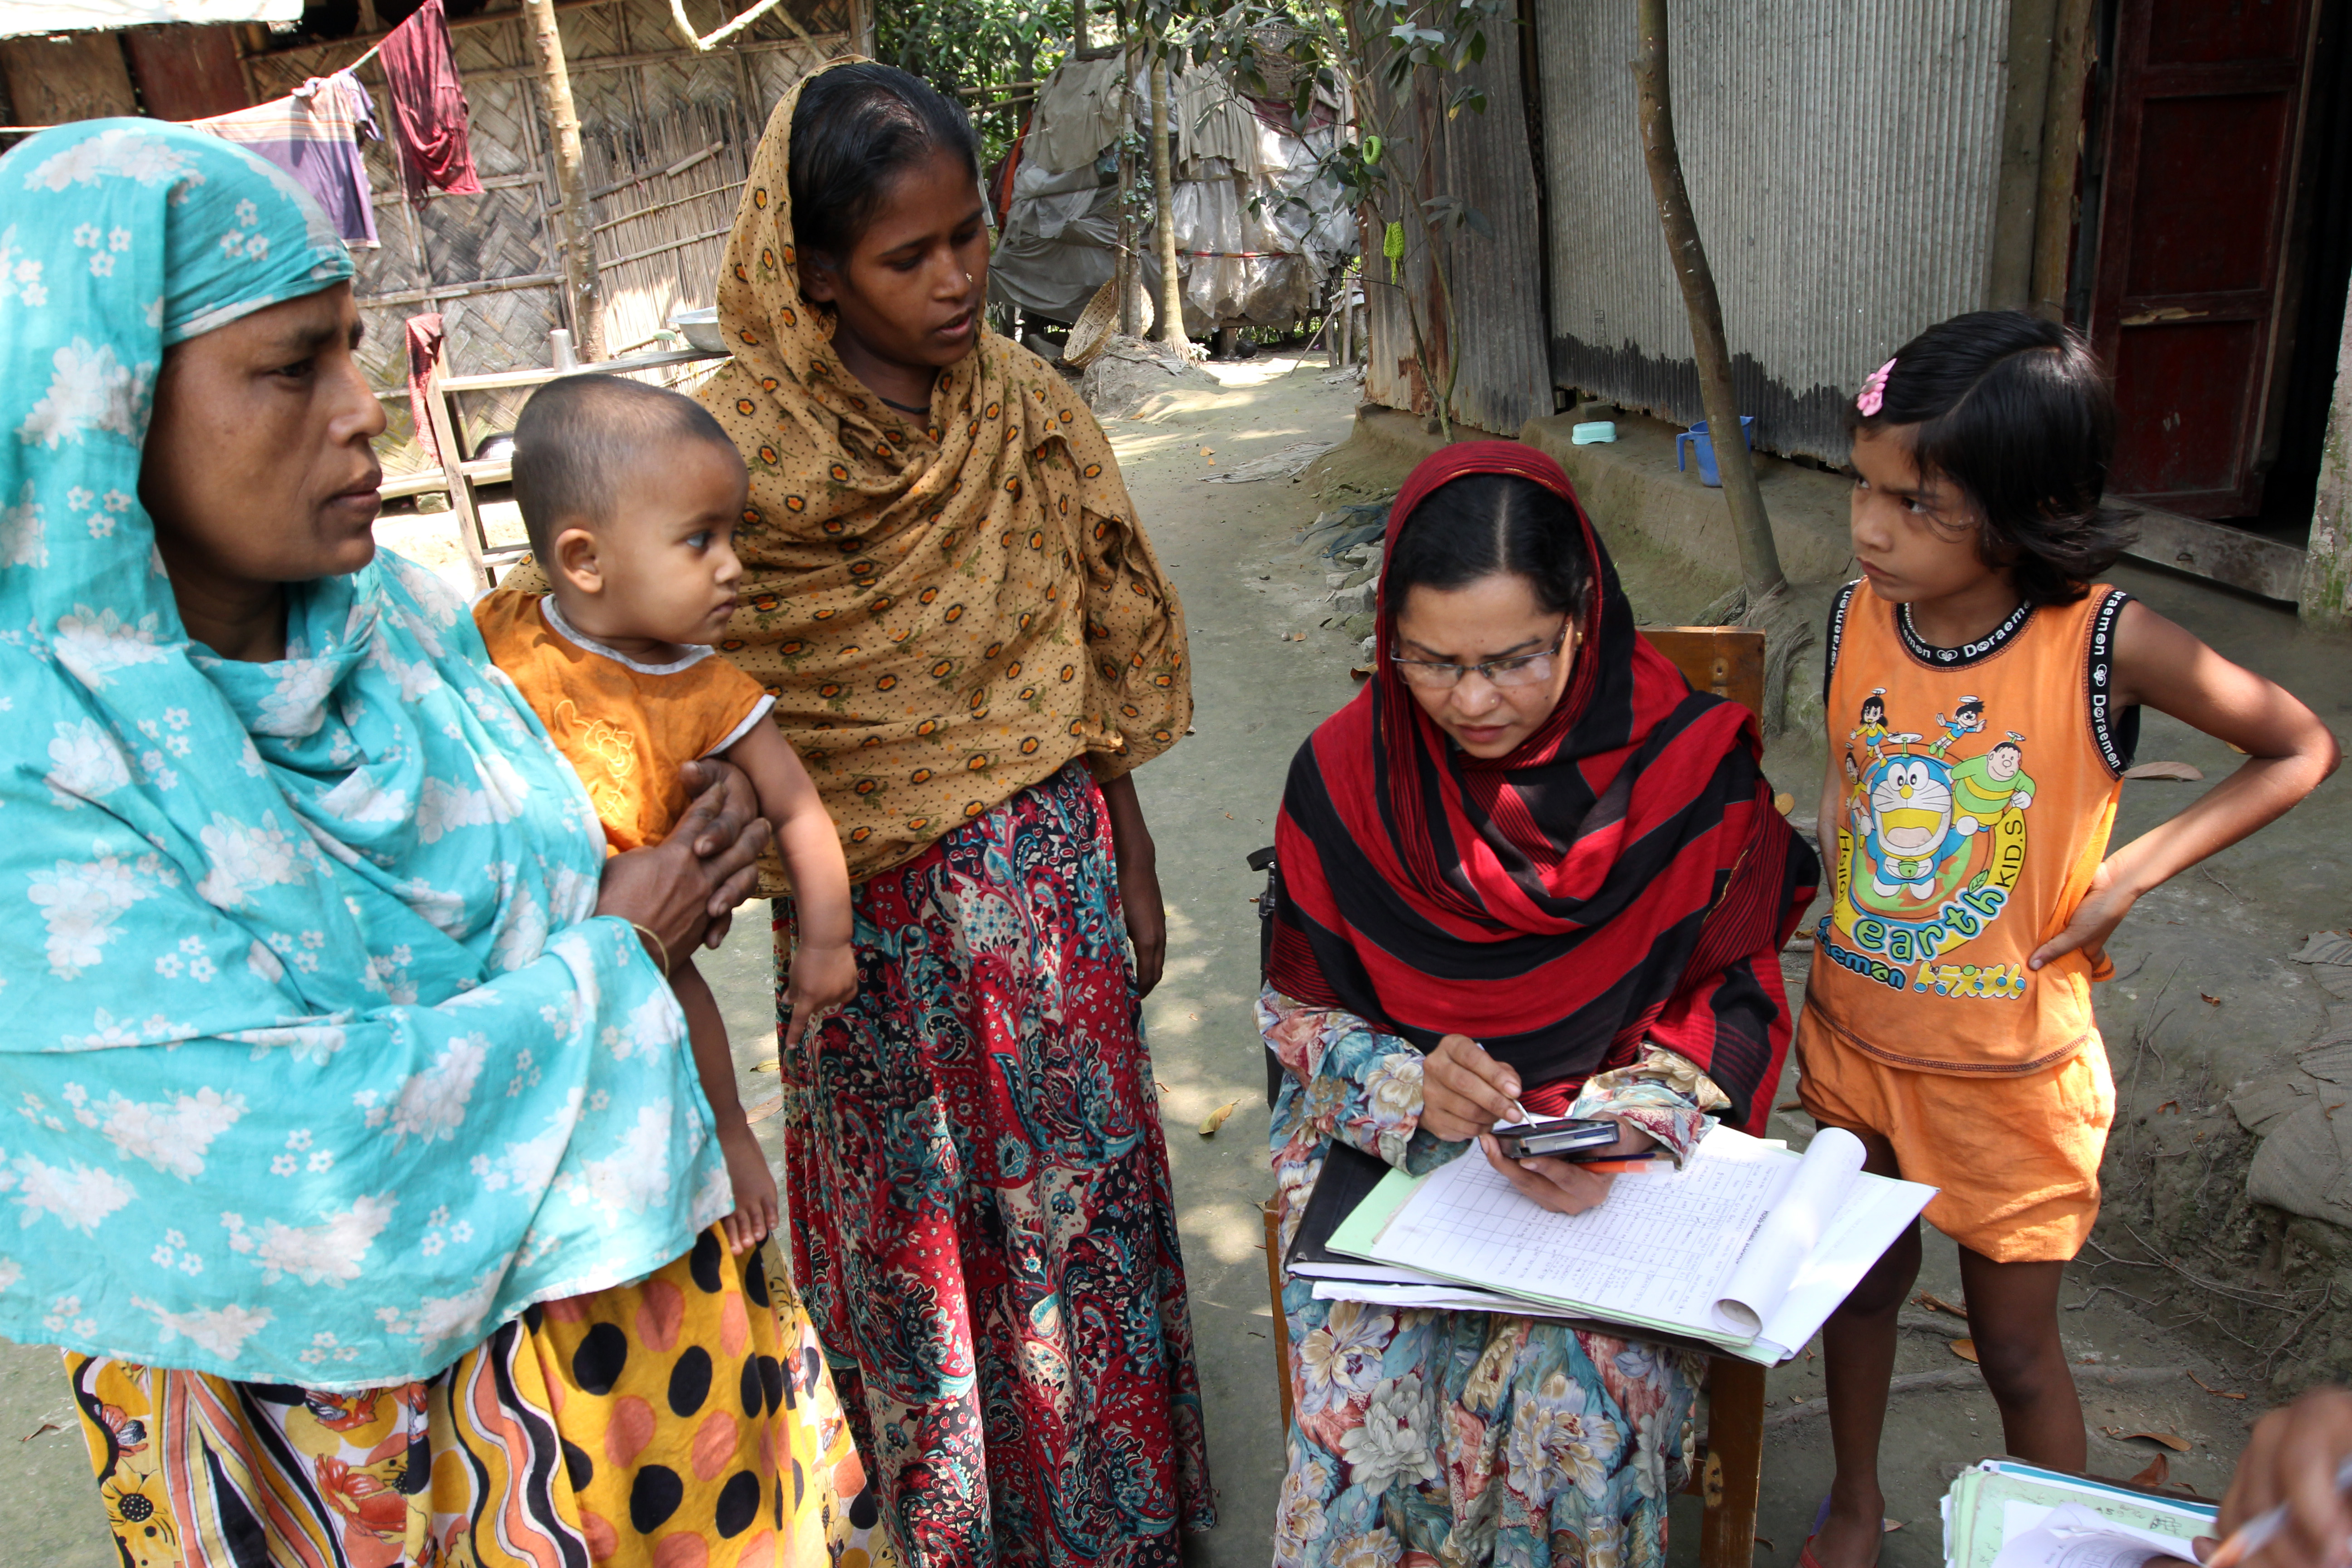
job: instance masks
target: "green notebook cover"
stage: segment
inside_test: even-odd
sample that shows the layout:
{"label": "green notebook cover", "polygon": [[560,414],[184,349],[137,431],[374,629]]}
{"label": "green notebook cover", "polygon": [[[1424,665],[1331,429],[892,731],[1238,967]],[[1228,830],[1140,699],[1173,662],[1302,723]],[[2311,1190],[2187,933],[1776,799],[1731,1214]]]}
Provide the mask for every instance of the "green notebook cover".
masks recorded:
{"label": "green notebook cover", "polygon": [[1990,1568],[2004,1544],[2006,1504],[2016,1502],[2047,1508],[2074,1502],[2116,1523],[2189,1542],[2196,1535],[2214,1533],[2212,1508],[2189,1500],[2154,1497],[2010,1462],[1997,1462],[1964,1471],[1952,1487],[1948,1503],[1946,1545],[1948,1568]]}

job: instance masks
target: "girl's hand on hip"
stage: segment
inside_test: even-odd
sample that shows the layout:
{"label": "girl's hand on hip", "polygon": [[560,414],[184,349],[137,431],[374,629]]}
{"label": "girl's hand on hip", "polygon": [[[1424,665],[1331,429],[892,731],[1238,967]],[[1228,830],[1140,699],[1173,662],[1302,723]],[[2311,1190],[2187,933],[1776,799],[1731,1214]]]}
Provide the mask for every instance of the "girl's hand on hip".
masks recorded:
{"label": "girl's hand on hip", "polygon": [[[596,913],[620,917],[653,934],[662,944],[661,960],[667,969],[690,955],[713,923],[714,914],[725,915],[747,894],[756,877],[756,859],[772,834],[765,819],[730,801],[724,779],[704,791],[661,845],[614,856],[604,863]],[[717,846],[713,854],[698,852],[702,845]]]}
{"label": "girl's hand on hip", "polygon": [[2095,966],[2103,960],[2105,942],[2126,916],[2136,901],[2137,894],[2119,881],[2108,862],[2098,867],[2084,897],[2064,930],[2035,951],[2028,960],[2028,969],[2037,971],[2063,953],[2080,949],[2085,952]]}
{"label": "girl's hand on hip", "polygon": [[1423,1059],[1423,1105],[1419,1126],[1444,1142],[1464,1142],[1487,1132],[1496,1121],[1519,1121],[1524,1114],[1517,1099],[1522,1088],[1517,1074],[1464,1035],[1444,1036],[1437,1048]]}
{"label": "girl's hand on hip", "polygon": [[1613,1174],[1592,1172],[1566,1160],[1545,1156],[1513,1161],[1503,1156],[1497,1140],[1489,1132],[1479,1135],[1478,1143],[1489,1163],[1501,1173],[1521,1194],[1549,1211],[1575,1215],[1596,1206],[1606,1199],[1615,1178]]}

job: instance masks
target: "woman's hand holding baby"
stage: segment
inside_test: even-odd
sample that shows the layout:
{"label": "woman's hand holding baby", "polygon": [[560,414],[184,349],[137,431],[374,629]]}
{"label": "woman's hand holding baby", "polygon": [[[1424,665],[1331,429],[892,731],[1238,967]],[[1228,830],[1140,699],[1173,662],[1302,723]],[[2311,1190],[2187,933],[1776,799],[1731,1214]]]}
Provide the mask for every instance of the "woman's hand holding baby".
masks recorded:
{"label": "woman's hand holding baby", "polygon": [[700,777],[714,778],[661,845],[613,857],[605,863],[596,913],[622,918],[659,941],[666,971],[686,959],[751,890],[757,878],[756,859],[772,836],[748,778],[736,767],[707,763],[693,765],[707,770]]}

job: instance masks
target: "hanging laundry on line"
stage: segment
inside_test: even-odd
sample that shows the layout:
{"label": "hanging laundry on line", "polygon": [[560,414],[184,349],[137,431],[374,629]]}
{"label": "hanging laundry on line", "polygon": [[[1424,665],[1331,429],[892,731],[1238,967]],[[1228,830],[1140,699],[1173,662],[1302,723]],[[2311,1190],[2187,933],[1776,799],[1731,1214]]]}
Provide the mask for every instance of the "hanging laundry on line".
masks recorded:
{"label": "hanging laundry on line", "polygon": [[476,194],[481,191],[469,147],[469,108],[456,68],[442,0],[429,0],[383,39],[378,49],[391,95],[394,134],[402,153],[402,169],[411,201],[423,201],[428,184],[448,194]]}
{"label": "hanging laundry on line", "polygon": [[245,148],[283,169],[317,200],[347,244],[361,247],[379,245],[360,138],[382,139],[373,103],[365,89],[348,70],[309,80],[287,97],[194,123]]}

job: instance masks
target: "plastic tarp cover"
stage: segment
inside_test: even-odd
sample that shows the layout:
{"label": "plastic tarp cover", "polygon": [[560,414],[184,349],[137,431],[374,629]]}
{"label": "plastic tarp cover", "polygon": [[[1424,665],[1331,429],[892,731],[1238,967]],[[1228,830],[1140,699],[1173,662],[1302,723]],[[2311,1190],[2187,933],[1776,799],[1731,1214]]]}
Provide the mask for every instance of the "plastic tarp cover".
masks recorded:
{"label": "plastic tarp cover", "polygon": [[[1266,123],[1207,72],[1180,76],[1171,95],[1179,112],[1174,211],[1186,332],[1202,336],[1223,325],[1287,326],[1317,310],[1328,278],[1357,250],[1356,221],[1336,182],[1315,173],[1333,142],[1328,126],[1297,135]],[[1118,208],[1114,117],[1091,162],[1058,169],[1040,149],[1035,124],[1014,177],[1008,219],[992,258],[991,298],[1047,320],[1071,322],[1115,272]],[[1087,104],[1117,101],[1118,76],[1090,70],[1111,60],[1065,68],[1088,74],[1066,89],[1052,80],[1041,94],[1037,121],[1045,123],[1054,104],[1057,130],[1087,122]],[[1152,301],[1160,297],[1158,254],[1147,229],[1140,247],[1144,288]],[[1150,127],[1149,74],[1138,73],[1136,107],[1139,130]],[[1188,144],[1187,126],[1201,133]]]}
{"label": "plastic tarp cover", "polygon": [[303,0],[6,0],[0,4],[0,37],[50,35],[176,23],[205,24],[298,21],[303,12]]}
{"label": "plastic tarp cover", "polygon": [[1091,163],[1118,136],[1120,110],[1121,60],[1107,59],[1070,62],[1055,69],[1041,87],[1024,154],[1055,171],[1065,171]]}

